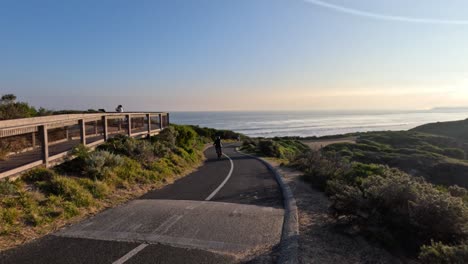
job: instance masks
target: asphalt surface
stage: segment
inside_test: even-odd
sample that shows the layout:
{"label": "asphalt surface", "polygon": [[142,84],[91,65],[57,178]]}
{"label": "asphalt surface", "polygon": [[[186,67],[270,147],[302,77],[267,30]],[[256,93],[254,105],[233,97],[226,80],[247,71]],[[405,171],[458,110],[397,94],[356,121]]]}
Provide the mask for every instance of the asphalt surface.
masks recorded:
{"label": "asphalt surface", "polygon": [[223,148],[227,155],[220,159],[215,157],[214,149],[210,148],[205,152],[207,160],[198,170],[168,186],[148,193],[138,199],[116,208],[110,209],[79,223],[20,247],[0,253],[0,263],[236,263],[247,256],[268,254],[269,250],[280,242],[284,214],[281,193],[274,177],[262,163],[254,159],[235,152],[233,145]]}

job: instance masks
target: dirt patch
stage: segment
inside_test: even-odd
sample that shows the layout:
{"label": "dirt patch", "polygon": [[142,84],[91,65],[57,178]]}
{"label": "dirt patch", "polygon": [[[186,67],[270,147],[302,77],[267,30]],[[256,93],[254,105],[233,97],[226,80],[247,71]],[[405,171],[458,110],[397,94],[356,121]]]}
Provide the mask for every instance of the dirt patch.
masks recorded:
{"label": "dirt patch", "polygon": [[299,226],[300,230],[299,245],[299,257],[300,263],[388,263],[402,263],[402,261],[380,247],[371,244],[361,237],[347,235],[340,232],[335,228],[335,220],[329,215],[328,210],[330,202],[324,193],[314,189],[308,184],[301,180],[302,173],[288,168],[280,167],[276,162],[275,166],[283,176],[286,182],[290,187],[294,194],[299,211]]}
{"label": "dirt patch", "polygon": [[352,143],[352,144],[356,143],[357,138],[355,137],[348,137],[344,138],[329,139],[317,140],[302,140],[301,142],[305,144],[314,150],[319,150],[322,148],[332,144],[341,143]]}

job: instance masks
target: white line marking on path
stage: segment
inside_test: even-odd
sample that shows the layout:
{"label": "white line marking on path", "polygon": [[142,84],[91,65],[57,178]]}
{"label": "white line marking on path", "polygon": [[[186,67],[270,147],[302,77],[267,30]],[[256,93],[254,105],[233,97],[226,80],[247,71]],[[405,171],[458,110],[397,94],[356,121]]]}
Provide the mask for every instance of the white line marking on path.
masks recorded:
{"label": "white line marking on path", "polygon": [[142,244],[132,250],[122,257],[111,264],[122,264],[129,260],[131,258],[142,250],[148,246],[148,244]]}
{"label": "white line marking on path", "polygon": [[[162,234],[166,233],[169,229],[183,217],[182,215],[173,215],[162,224],[154,231],[158,232],[163,230]],[[148,244],[143,243],[129,252],[125,255],[119,259],[112,263],[115,264],[122,264],[124,263],[137,254],[142,250],[148,246]],[[227,155],[223,153],[223,155],[227,157],[229,159],[231,166],[230,170],[227,176],[224,180],[205,200],[208,201],[212,199],[221,189],[227,182],[231,176],[233,172],[234,166],[234,164],[231,158]],[[194,209],[189,207],[185,208],[187,209]],[[198,231],[195,233],[198,233],[199,229]]]}
{"label": "white line marking on path", "polygon": [[[164,234],[183,217],[183,215],[173,215],[161,224],[153,233],[157,232],[161,232],[160,236]],[[129,252],[125,255],[113,263],[114,264],[122,264],[124,263],[137,254],[146,247],[149,245],[144,243],[143,243]]]}
{"label": "white line marking on path", "polygon": [[162,235],[169,231],[170,228],[174,225],[181,219],[183,218],[183,215],[173,215],[165,221],[156,229],[151,233],[159,233]]}
{"label": "white line marking on path", "polygon": [[205,200],[208,201],[212,199],[221,189],[227,182],[231,176],[233,172],[234,166],[234,164],[231,158],[227,155],[223,153],[223,155],[229,159],[231,166],[231,168],[227,176],[224,180],[218,187],[218,188],[213,191]]}

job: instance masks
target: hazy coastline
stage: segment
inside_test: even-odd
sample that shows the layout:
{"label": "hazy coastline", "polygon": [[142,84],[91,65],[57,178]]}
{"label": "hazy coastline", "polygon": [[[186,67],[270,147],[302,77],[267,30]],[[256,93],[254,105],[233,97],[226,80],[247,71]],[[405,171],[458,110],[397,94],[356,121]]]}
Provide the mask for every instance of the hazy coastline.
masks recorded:
{"label": "hazy coastline", "polygon": [[322,136],[371,131],[390,131],[407,130],[428,123],[461,120],[468,118],[468,110],[462,108],[456,112],[454,108],[443,112],[441,108],[424,111],[313,111],[262,111],[202,112],[171,112],[171,122],[181,124],[198,125],[204,127],[211,127],[219,129],[227,129],[242,133],[251,136],[267,137],[284,136],[301,136],[305,137],[314,136]]}

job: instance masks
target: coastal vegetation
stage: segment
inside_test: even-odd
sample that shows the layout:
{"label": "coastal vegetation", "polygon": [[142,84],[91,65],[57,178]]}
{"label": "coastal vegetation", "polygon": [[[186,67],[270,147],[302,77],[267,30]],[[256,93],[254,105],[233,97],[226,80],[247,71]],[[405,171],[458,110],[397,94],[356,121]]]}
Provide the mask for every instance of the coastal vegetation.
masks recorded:
{"label": "coastal vegetation", "polygon": [[25,173],[18,179],[0,181],[0,249],[5,249],[43,235],[57,229],[66,224],[77,221],[88,215],[96,213],[105,208],[115,206],[132,198],[137,197],[152,189],[160,187],[187,173],[201,164],[203,157],[202,151],[205,143],[213,141],[209,136],[223,135],[227,134],[238,137],[236,133],[190,126],[172,125],[158,134],[147,139],[137,139],[124,136],[118,136],[111,139],[94,151],[82,145],[77,146],[69,160],[51,169],[43,168],[36,168]]}
{"label": "coastal vegetation", "polygon": [[329,153],[335,153],[341,157],[352,162],[359,162],[367,164],[382,164],[399,169],[415,176],[419,176],[434,184],[447,186],[456,185],[468,187],[468,162],[466,159],[466,153],[468,153],[468,144],[451,137],[422,133],[415,131],[398,131],[396,132],[376,132],[362,133],[357,137],[356,144],[350,143],[343,143],[326,146],[323,151]]}
{"label": "coastal vegetation", "polygon": [[466,120],[446,122],[431,123],[420,126],[411,130],[414,131],[431,134],[445,136],[453,138],[465,143],[468,143],[468,119],[464,119]]}
{"label": "coastal vegetation", "polygon": [[42,111],[46,111],[41,108],[38,112],[34,107],[29,106],[29,104],[24,102],[17,102],[17,97],[13,94],[5,94],[0,97],[0,120],[6,120],[10,119],[23,118],[36,116]]}
{"label": "coastal vegetation", "polygon": [[13,94],[3,94],[0,98],[0,120],[8,120],[13,119],[33,117],[54,115],[67,114],[97,113],[100,111],[93,109],[84,110],[52,110],[41,107],[38,109],[28,104],[27,102],[17,101],[17,96]]}
{"label": "coastal vegetation", "polygon": [[419,132],[428,128],[424,126],[410,131],[356,133],[345,137],[356,137],[356,143],[347,142],[328,145],[319,150],[310,149],[303,142],[311,139],[296,138],[250,139],[244,140],[242,149],[264,156],[282,159],[283,163],[302,171],[304,179],[317,189],[326,193],[331,202],[331,214],[336,220],[337,229],[352,235],[359,234],[382,245],[398,255],[419,259],[422,263],[468,263],[468,192],[465,188],[468,184],[468,164],[466,155],[468,148],[462,137],[447,132],[455,128],[442,123],[441,127],[430,125],[433,134]]}

